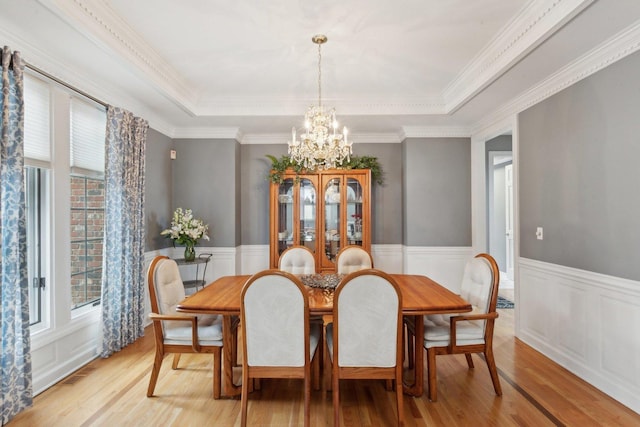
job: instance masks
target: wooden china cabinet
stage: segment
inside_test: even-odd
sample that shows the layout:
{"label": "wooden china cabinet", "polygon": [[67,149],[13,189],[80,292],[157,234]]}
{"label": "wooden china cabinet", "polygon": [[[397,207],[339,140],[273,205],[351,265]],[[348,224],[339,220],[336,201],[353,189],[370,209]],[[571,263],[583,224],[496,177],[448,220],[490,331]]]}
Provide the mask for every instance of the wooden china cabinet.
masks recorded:
{"label": "wooden china cabinet", "polygon": [[286,249],[295,245],[307,246],[315,255],[317,272],[335,271],[335,261],[338,250],[347,245],[359,245],[369,252],[371,245],[371,207],[370,203],[371,187],[371,174],[369,169],[353,170],[332,169],[300,174],[288,170],[284,175],[282,183],[271,183],[270,190],[270,268],[277,268],[280,255]]}

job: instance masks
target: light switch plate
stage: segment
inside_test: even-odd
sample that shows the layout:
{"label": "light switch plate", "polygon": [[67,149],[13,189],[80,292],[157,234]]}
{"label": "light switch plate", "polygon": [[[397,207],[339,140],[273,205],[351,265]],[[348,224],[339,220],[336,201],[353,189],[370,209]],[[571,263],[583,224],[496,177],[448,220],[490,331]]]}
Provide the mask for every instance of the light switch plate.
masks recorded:
{"label": "light switch plate", "polygon": [[541,227],[537,227],[536,234],[536,236],[538,240],[543,240],[543,228]]}

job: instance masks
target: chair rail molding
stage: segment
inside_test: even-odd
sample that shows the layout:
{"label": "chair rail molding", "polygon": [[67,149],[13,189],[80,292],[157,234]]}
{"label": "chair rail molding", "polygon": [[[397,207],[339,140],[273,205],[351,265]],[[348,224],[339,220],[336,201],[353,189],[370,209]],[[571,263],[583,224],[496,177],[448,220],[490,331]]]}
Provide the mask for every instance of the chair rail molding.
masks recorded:
{"label": "chair rail molding", "polygon": [[633,410],[640,413],[640,332],[640,282],[519,257],[519,280],[516,286],[516,336],[557,363]]}

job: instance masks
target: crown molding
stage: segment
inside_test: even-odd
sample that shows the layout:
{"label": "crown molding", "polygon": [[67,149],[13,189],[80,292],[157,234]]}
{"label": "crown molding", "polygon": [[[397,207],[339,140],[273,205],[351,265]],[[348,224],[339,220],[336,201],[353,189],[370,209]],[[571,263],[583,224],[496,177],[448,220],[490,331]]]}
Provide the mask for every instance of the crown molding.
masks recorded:
{"label": "crown molding", "polygon": [[478,132],[492,123],[499,122],[505,118],[519,113],[587,77],[603,69],[640,49],[640,20],[585,54],[577,60],[561,69],[540,83],[536,85],[481,120],[473,126],[474,132]]}
{"label": "crown molding", "polygon": [[[291,137],[291,133],[280,133],[276,134],[245,134],[239,142],[244,145],[261,144],[286,144]],[[399,143],[403,140],[402,135],[394,133],[369,133],[363,134],[359,133],[350,136],[355,145],[363,143]]]}
{"label": "crown molding", "polygon": [[401,143],[404,139],[404,133],[400,132],[401,133],[358,133],[350,134],[350,138],[354,141],[354,144],[365,143],[373,144],[380,143],[390,143],[388,144]]}
{"label": "crown molding", "polygon": [[498,78],[512,66],[540,44],[567,22],[591,4],[595,0],[542,0],[529,3],[519,14],[516,18],[505,27],[452,82],[443,92],[443,97],[446,101],[446,108],[448,114],[454,112]]}
{"label": "crown molding", "polygon": [[153,85],[186,112],[193,114],[195,106],[193,100],[197,99],[197,92],[182,77],[179,72],[170,65],[111,8],[109,2],[94,0],[37,0],[43,5],[110,54],[114,54],[123,58],[135,67],[144,78],[151,81]]}
{"label": "crown molding", "polygon": [[235,127],[189,127],[187,128],[174,128],[169,136],[174,139],[233,139],[240,142],[244,137],[239,128]]}
{"label": "crown molding", "polygon": [[[300,116],[312,105],[317,105],[317,99],[301,99],[245,96],[241,97],[210,99],[200,105],[195,109],[194,114],[200,116]],[[430,114],[434,115],[446,113],[446,105],[440,97],[408,97],[393,100],[383,99],[363,99],[353,100],[342,98],[323,98],[323,105],[335,109],[337,115],[411,115]]]}
{"label": "crown molding", "polygon": [[403,129],[405,138],[421,138],[430,137],[428,138],[447,137],[451,138],[458,137],[471,137],[471,129],[464,126],[427,126],[423,127],[417,126],[405,126]]}
{"label": "crown molding", "polygon": [[[53,77],[72,86],[78,90],[91,95],[105,104],[114,105],[124,108],[147,120],[152,128],[168,136],[172,133],[173,126],[169,125],[164,119],[141,102],[115,87],[106,88],[90,79],[84,74],[76,72],[73,68],[61,63],[45,52],[15,34],[0,28],[0,36],[5,44],[9,44],[16,50],[21,52],[23,59],[26,63],[46,72]],[[73,91],[71,89],[65,88],[65,90]],[[35,75],[41,75],[35,71]]]}

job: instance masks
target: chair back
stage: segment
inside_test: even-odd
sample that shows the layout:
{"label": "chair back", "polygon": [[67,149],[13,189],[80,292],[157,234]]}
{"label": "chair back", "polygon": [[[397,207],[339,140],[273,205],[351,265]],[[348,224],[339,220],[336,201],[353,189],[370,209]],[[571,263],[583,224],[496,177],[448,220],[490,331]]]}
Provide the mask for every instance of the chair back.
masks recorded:
{"label": "chair back", "polygon": [[402,300],[401,293],[394,279],[382,271],[370,269],[353,273],[344,278],[336,289],[334,297],[333,355],[340,367],[392,367],[401,362],[402,355],[400,351],[402,336]]}
{"label": "chair back", "polygon": [[[152,313],[167,315],[177,314],[176,307],[185,297],[185,291],[177,263],[172,259],[165,256],[158,256],[152,262],[149,267],[148,274],[148,282],[150,295],[151,309]],[[167,321],[162,321],[163,330],[170,329],[173,327],[185,327],[177,322]]]}
{"label": "chair back", "polygon": [[[460,293],[462,298],[468,301],[473,307],[473,313],[490,313],[496,311],[499,281],[499,270],[496,262],[492,256],[484,254],[479,254],[468,262],[465,267]],[[486,322],[482,321],[484,329]]]}
{"label": "chair back", "polygon": [[337,256],[337,274],[349,274],[356,271],[373,268],[373,261],[371,255],[361,247],[357,245],[349,245],[351,246],[346,246],[340,250]]}
{"label": "chair back", "polygon": [[305,360],[309,360],[309,347],[304,342],[309,333],[308,310],[308,297],[305,289],[300,280],[290,273],[277,270],[265,270],[254,275],[246,282],[241,295],[241,324],[244,343],[246,363],[250,366],[278,366],[299,367],[305,365]]}
{"label": "chair back", "polygon": [[315,274],[316,270],[315,263],[315,258],[311,250],[304,246],[294,246],[285,250],[281,255],[279,259],[279,268],[281,271],[285,271],[295,275],[310,274]]}

